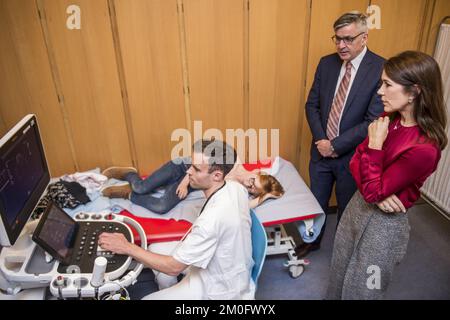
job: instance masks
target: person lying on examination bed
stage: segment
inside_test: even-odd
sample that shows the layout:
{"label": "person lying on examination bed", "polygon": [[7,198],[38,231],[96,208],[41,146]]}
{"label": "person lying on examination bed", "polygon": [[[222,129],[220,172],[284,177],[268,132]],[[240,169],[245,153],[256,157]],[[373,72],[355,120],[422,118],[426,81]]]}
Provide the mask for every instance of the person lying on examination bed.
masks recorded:
{"label": "person lying on examination bed", "polygon": [[[187,196],[190,192],[196,190],[189,184],[189,175],[187,172],[190,166],[191,158],[178,158],[165,164],[143,180],[134,167],[111,167],[104,170],[102,174],[109,178],[128,181],[126,184],[109,186],[102,190],[102,195],[111,198],[124,198],[153,212],[159,214],[163,214],[168,212]],[[250,208],[255,208],[269,198],[275,199],[281,197],[284,193],[284,189],[276,178],[257,169],[250,172],[245,169],[239,161],[237,161],[231,171],[226,175],[225,180],[238,182],[247,188],[248,192],[251,196],[250,203]],[[159,188],[164,188],[164,193],[161,197],[153,193]]]}
{"label": "person lying on examination bed", "polygon": [[[153,269],[169,275],[175,276],[184,271],[186,275],[180,282],[168,288],[148,295],[143,299],[190,299],[254,299],[255,286],[251,278],[251,270],[253,266],[251,235],[251,218],[249,212],[248,190],[242,185],[234,181],[225,181],[224,177],[231,171],[236,160],[236,153],[234,149],[225,143],[220,141],[199,140],[194,145],[192,164],[187,171],[189,186],[203,191],[207,199],[199,215],[186,235],[177,245],[171,255],[164,255],[145,250],[127,241],[122,234],[112,233],[101,233],[98,243],[103,249],[120,254],[125,254]],[[216,156],[214,151],[223,157]],[[213,150],[210,154],[207,150]]]}

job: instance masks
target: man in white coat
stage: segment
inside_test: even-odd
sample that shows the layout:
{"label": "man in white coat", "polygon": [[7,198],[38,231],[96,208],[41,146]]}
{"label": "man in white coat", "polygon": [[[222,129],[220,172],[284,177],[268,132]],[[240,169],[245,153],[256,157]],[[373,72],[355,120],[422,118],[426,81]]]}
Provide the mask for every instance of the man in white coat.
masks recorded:
{"label": "man in white coat", "polygon": [[226,300],[233,299],[254,299],[255,286],[251,278],[251,270],[253,266],[251,236],[251,219],[249,211],[248,192],[241,184],[231,181],[225,181],[224,177],[233,167],[236,160],[236,151],[224,142],[218,141],[199,140],[195,143],[192,158],[192,165],[188,171],[190,184],[193,188],[203,190],[207,199],[198,217],[186,235],[179,243],[171,255],[164,255],[145,250],[127,241],[122,234],[106,233],[101,234],[99,238],[99,245],[106,250],[121,254],[126,254],[143,263],[154,270],[170,275],[175,276],[186,270],[186,275],[183,280],[173,286],[146,296],[144,299],[218,299]]}

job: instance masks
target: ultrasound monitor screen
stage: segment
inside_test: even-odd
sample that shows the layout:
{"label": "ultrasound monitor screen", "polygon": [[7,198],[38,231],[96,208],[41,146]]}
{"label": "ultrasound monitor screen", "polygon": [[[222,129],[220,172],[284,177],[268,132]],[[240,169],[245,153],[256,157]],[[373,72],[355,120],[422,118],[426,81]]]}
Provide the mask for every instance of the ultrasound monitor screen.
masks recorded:
{"label": "ultrasound monitor screen", "polygon": [[4,136],[0,140],[0,239],[2,245],[13,245],[33,211],[36,205],[43,194],[50,179],[50,176],[39,132],[37,121],[35,115],[27,115],[18,123]]}
{"label": "ultrasound monitor screen", "polygon": [[33,240],[56,259],[63,262],[70,258],[71,253],[78,228],[78,224],[66,213],[56,205],[52,203],[47,209],[46,213],[42,217],[40,222],[33,235]]}
{"label": "ultrasound monitor screen", "polygon": [[41,159],[41,155],[36,137],[33,133],[33,129],[31,127],[27,132],[14,142],[15,145],[10,148],[6,153],[1,155],[0,164],[1,171],[0,174],[0,194],[6,214],[7,225],[12,226],[21,210],[44,174],[44,167]]}

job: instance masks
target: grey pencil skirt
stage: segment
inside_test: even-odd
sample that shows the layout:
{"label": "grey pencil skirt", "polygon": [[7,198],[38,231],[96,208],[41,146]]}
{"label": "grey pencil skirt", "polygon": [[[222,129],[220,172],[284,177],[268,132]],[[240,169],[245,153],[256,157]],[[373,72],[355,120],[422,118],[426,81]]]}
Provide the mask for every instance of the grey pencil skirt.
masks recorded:
{"label": "grey pencil skirt", "polygon": [[330,272],[330,278],[326,296],[327,299],[382,299],[390,282],[394,268],[402,259],[406,253],[409,237],[409,226],[407,214],[403,213],[386,213],[380,210],[376,205],[366,203],[359,191],[356,191],[345,210],[338,226],[335,237]]}

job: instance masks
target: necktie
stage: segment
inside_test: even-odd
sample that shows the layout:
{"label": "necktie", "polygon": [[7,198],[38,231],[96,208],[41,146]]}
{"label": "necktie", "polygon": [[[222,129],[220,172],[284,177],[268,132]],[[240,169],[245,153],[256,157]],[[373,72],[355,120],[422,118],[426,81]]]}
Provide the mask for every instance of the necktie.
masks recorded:
{"label": "necktie", "polygon": [[345,74],[340,84],[337,92],[334,98],[328,120],[327,127],[327,136],[330,141],[334,139],[338,135],[339,119],[343,109],[345,99],[348,89],[351,76],[351,69],[352,65],[350,61],[346,65],[346,69]]}

